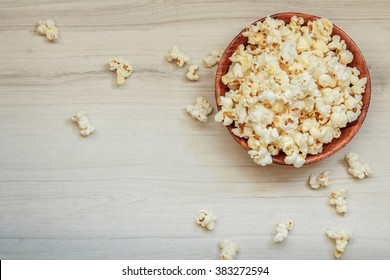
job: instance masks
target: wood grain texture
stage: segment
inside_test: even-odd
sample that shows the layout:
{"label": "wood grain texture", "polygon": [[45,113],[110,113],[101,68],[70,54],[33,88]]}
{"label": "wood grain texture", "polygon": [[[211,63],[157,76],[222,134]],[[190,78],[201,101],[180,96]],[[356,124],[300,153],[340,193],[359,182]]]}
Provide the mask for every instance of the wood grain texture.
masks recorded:
{"label": "wood grain texture", "polygon": [[[332,140],[330,144],[325,144],[321,153],[314,155],[308,155],[305,159],[305,165],[318,162],[336,153],[349,143],[360,129],[365,119],[370,104],[371,92],[371,80],[367,64],[363,55],[353,40],[338,26],[334,25],[332,35],[338,35],[341,39],[345,41],[347,48],[353,55],[354,59],[348,66],[357,68],[360,72],[360,78],[366,78],[367,80],[362,100],[363,104],[359,117],[353,122],[348,124],[345,128],[341,129],[342,133],[340,137]],[[224,96],[229,90],[228,86],[222,82],[222,78],[229,70],[231,63],[230,58],[240,45],[248,46],[248,39],[241,34],[245,31],[245,27],[230,43],[227,47],[221,59],[216,72],[215,81],[215,98],[218,110],[222,109],[218,104],[219,96]],[[304,26],[309,21],[318,20],[318,16],[301,13],[291,12],[285,12],[271,15],[272,18],[282,20],[287,23],[290,23],[290,19],[294,16],[301,17],[304,21]],[[226,127],[233,138],[233,139],[243,147],[246,151],[250,150],[246,139],[236,136],[232,131],[236,126],[232,124]],[[272,162],[276,164],[287,165],[284,160],[286,155],[282,152],[277,155],[272,157]],[[254,25],[258,22],[263,22],[266,18],[264,17],[251,24]]]}
{"label": "wood grain texture", "polygon": [[[386,1],[299,1],[205,1],[49,0],[0,1],[0,259],[216,259],[218,255],[217,241],[229,238],[240,246],[239,259],[333,259],[333,242],[325,238],[326,227],[350,230],[355,234],[344,255],[344,259],[390,259],[390,217],[389,164],[390,88],[390,3]],[[246,25],[267,15],[284,11],[296,11],[326,17],[344,30],[359,46],[367,61],[372,80],[372,95],[369,113],[360,131],[348,145],[336,154],[318,163],[296,169],[276,165],[263,168],[254,165],[245,152],[230,136],[223,126],[212,121],[203,124],[192,119],[183,109],[201,95],[213,101],[215,68],[209,69],[201,68],[199,82],[190,82],[185,79],[185,70],[164,61],[164,54],[176,44],[197,63],[213,49],[226,47],[233,37]],[[370,163],[376,175],[358,182],[347,173],[343,157],[349,150],[358,152],[362,162]],[[121,88],[115,85],[115,75],[107,69],[107,61],[114,56],[130,60],[135,72]],[[54,45],[34,33],[34,25],[42,18],[52,18],[57,21],[61,38]],[[342,186],[350,191],[349,212],[342,218],[328,203],[328,193]],[[69,117],[79,110],[86,110],[97,131],[88,138],[82,138]],[[194,224],[193,215],[200,208],[211,208],[218,217],[214,232],[208,232]],[[292,218],[297,224],[284,244],[273,244],[272,235],[275,224],[282,218]],[[334,185],[314,192],[305,184],[310,173],[329,169]]]}

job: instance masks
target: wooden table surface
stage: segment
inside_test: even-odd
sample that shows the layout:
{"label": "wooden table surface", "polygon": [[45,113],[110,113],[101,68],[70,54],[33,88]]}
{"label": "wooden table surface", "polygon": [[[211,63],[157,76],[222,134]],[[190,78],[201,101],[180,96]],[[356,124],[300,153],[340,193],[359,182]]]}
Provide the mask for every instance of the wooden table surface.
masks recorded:
{"label": "wooden table surface", "polygon": [[[230,239],[240,246],[239,259],[333,259],[334,243],[325,236],[325,228],[348,229],[355,234],[343,259],[390,259],[390,147],[388,143],[390,135],[390,1],[222,1],[177,1],[35,0],[8,1],[0,0],[0,259],[218,259],[218,241]],[[193,120],[183,109],[200,95],[210,99],[215,109],[214,92],[214,75],[217,68],[207,69],[201,66],[199,82],[189,82],[184,76],[186,71],[164,61],[164,54],[176,44],[197,63],[214,48],[224,48],[241,29],[258,18],[284,11],[297,11],[326,17],[347,32],[360,47],[369,66],[372,78],[372,102],[364,125],[352,142],[337,154],[319,163],[297,169],[279,166],[257,167],[248,157],[245,151],[233,140],[224,127],[211,119],[205,124]],[[342,157],[349,151],[357,151],[362,161],[370,164],[375,173],[373,177],[359,181],[348,174]],[[115,56],[130,60],[135,72],[121,88],[115,84],[115,75],[107,70],[107,61]],[[38,19],[53,18],[59,25],[60,39],[54,44],[33,32]],[[342,218],[328,203],[328,194],[341,186],[350,190],[348,213]],[[78,110],[86,110],[97,130],[91,137],[83,138],[69,117]],[[193,218],[196,211],[203,208],[212,209],[218,217],[215,231],[209,232],[197,226]],[[275,245],[272,240],[275,223],[284,218],[292,218],[296,225],[286,242]],[[330,170],[334,184],[327,189],[311,190],[306,183],[309,174]]]}

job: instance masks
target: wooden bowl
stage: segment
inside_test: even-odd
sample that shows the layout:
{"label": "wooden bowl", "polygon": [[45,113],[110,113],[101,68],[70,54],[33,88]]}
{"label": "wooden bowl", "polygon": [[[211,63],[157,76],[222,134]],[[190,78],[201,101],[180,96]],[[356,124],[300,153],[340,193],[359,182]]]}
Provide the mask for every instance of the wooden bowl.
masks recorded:
{"label": "wooden bowl", "polygon": [[[356,121],[349,123],[346,127],[342,129],[342,133],[340,137],[332,140],[329,144],[325,144],[321,153],[314,155],[307,155],[305,162],[305,164],[315,163],[332,155],[341,149],[349,143],[359,130],[363,123],[369,107],[371,92],[371,81],[368,68],[364,58],[361,52],[353,40],[342,30],[338,27],[334,25],[332,35],[339,35],[346,43],[348,50],[352,52],[354,57],[353,61],[348,66],[357,68],[361,73],[360,78],[367,77],[367,82],[365,90],[362,100],[363,104],[360,115]],[[247,38],[242,35],[244,29],[230,42],[221,59],[216,73],[215,84],[215,97],[217,101],[220,96],[224,96],[226,91],[228,91],[228,87],[222,83],[222,78],[227,72],[231,63],[229,58],[234,52],[240,44],[247,45]],[[295,15],[303,18],[306,25],[309,20],[315,20],[320,17],[301,13],[288,12],[271,15],[271,18],[282,20],[289,24],[291,17]],[[245,150],[249,151],[247,140],[234,135],[232,132],[234,125],[226,126],[232,136]],[[286,165],[284,161],[285,156],[284,152],[272,157],[274,163],[282,165]],[[264,21],[266,18],[262,18],[252,24],[254,24],[259,21]],[[218,111],[222,108],[217,103]]]}

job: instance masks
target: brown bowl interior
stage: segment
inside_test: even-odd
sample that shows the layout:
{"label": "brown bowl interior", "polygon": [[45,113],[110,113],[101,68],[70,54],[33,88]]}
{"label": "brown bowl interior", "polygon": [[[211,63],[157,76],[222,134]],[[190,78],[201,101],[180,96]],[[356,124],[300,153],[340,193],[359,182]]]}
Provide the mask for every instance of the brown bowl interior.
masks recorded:
{"label": "brown bowl interior", "polygon": [[[361,73],[360,78],[367,77],[367,82],[365,91],[363,94],[363,104],[360,115],[356,121],[347,125],[342,131],[341,137],[333,140],[331,143],[324,145],[322,152],[316,155],[309,155],[306,157],[305,164],[309,164],[317,162],[332,155],[347,145],[360,129],[365,118],[370,104],[371,88],[371,81],[367,65],[361,52],[353,40],[341,29],[334,25],[333,31],[332,35],[338,35],[345,41],[348,48],[353,54],[354,58],[352,62],[348,66],[357,68]],[[240,44],[247,45],[247,38],[242,35],[242,33],[245,29],[234,38],[225,51],[221,59],[216,73],[215,84],[215,97],[217,101],[220,96],[224,96],[226,91],[228,91],[228,87],[222,83],[222,76],[226,74],[231,63],[229,58],[234,52]],[[296,15],[296,16],[304,18],[305,24],[310,20],[315,20],[319,18],[317,16],[299,13],[289,12],[275,14],[270,17],[275,19],[279,19],[289,23],[292,16]],[[226,127],[234,139],[236,141],[246,150],[250,150],[246,139],[240,138],[233,134],[232,131],[234,124]],[[284,165],[285,153],[281,153],[273,157],[273,163]],[[265,20],[265,17],[255,22],[254,23]],[[221,109],[217,102],[218,111]]]}

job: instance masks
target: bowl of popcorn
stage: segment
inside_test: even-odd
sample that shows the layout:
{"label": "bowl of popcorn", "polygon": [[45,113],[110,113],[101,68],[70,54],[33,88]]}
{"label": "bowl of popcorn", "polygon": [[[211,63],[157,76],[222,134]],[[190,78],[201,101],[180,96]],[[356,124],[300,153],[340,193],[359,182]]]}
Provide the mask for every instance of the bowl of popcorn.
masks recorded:
{"label": "bowl of popcorn", "polygon": [[225,51],[218,66],[215,82],[215,93],[218,110],[214,120],[223,123],[236,141],[246,150],[255,163],[263,166],[273,163],[298,167],[319,161],[332,155],[347,145],[356,134],[364,121],[369,107],[371,91],[370,77],[367,65],[361,52],[357,46],[347,34],[328,20],[311,15],[289,12],[277,14],[258,20],[238,34],[229,45]]}

